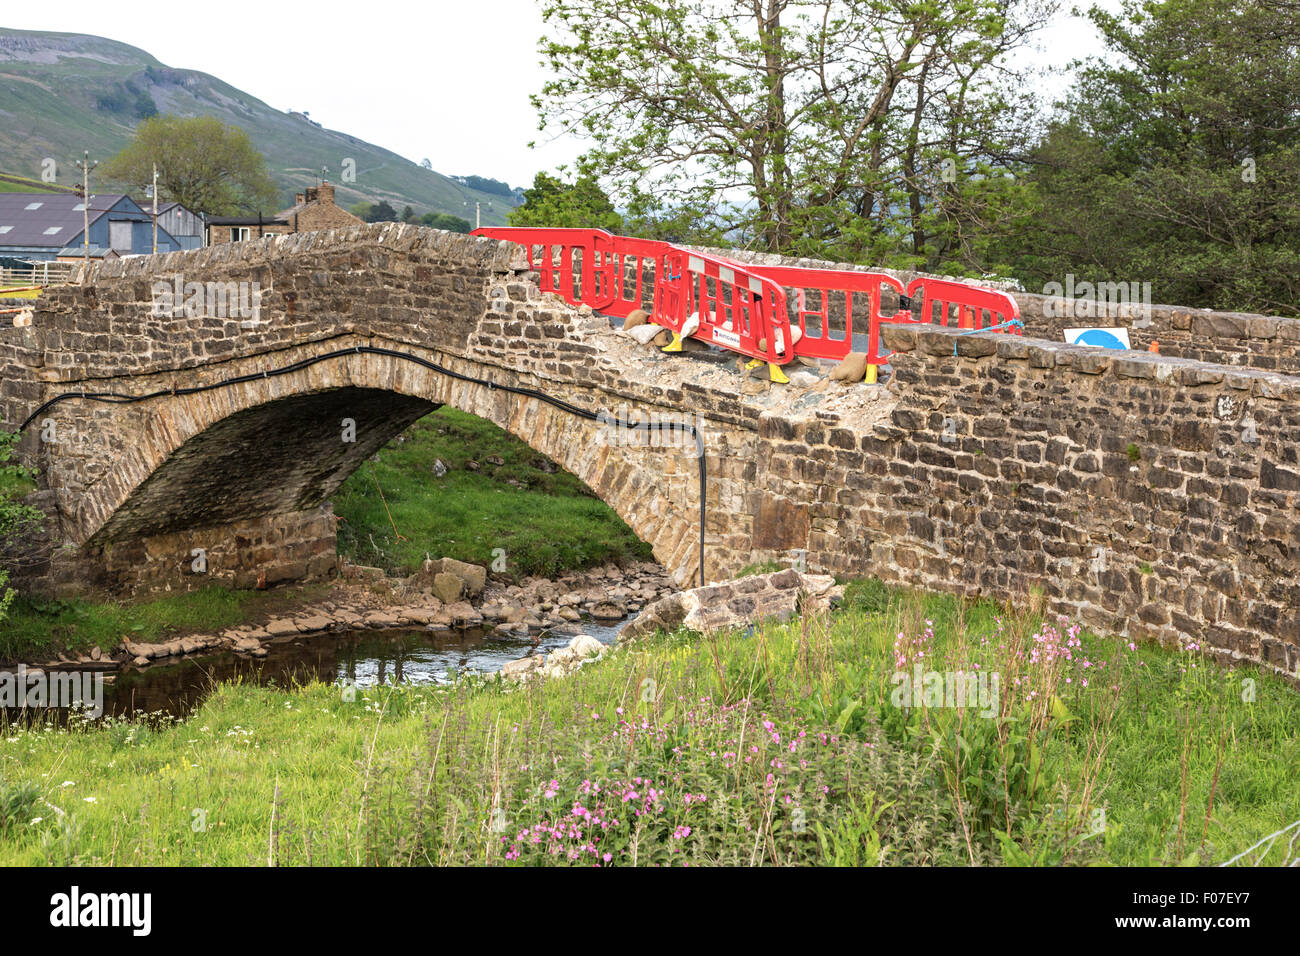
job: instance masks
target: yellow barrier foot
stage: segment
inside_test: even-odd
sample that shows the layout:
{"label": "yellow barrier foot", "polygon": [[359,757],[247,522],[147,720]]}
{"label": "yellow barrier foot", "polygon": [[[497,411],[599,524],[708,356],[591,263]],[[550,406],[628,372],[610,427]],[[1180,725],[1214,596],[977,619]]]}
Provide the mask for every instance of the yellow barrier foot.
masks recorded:
{"label": "yellow barrier foot", "polygon": [[874,384],[877,382],[878,374],[878,366],[871,364],[867,366],[864,382],[868,384]]}
{"label": "yellow barrier foot", "polygon": [[774,383],[785,384],[789,384],[789,379],[778,365],[772,363],[768,363],[770,381]]}
{"label": "yellow barrier foot", "polygon": [[672,333],[672,341],[667,345],[661,348],[663,352],[682,352],[683,348],[682,339],[679,333],[674,331]]}
{"label": "yellow barrier foot", "polygon": [[745,371],[750,371],[765,363],[760,359],[752,359],[744,365]]}

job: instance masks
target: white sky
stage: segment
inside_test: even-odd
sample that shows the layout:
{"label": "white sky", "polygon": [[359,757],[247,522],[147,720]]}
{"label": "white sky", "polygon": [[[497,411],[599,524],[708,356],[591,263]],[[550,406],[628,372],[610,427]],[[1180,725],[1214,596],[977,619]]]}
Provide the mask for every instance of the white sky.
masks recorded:
{"label": "white sky", "polygon": [[[527,187],[536,171],[572,162],[582,150],[582,142],[565,140],[544,144],[529,99],[546,77],[535,46],[543,28],[537,0],[377,0],[308,4],[266,0],[218,0],[216,6],[175,0],[62,0],[57,4],[6,4],[2,25],[12,28],[94,34],[140,47],[168,66],[207,72],[281,110],[306,110],[324,126],[354,135],[416,161],[428,156],[437,172],[452,175],[479,174]],[[1072,58],[1100,51],[1090,25],[1066,15],[1044,35],[1044,51],[1028,54],[1034,62],[1063,65]],[[527,144],[535,139],[541,148],[529,151]]]}

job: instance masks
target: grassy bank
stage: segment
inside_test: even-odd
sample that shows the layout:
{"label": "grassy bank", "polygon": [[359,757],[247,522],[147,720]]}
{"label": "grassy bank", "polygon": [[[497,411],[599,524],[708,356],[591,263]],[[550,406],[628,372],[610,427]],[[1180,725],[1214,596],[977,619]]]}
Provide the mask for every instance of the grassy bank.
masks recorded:
{"label": "grassy bank", "polygon": [[7,616],[0,624],[0,661],[30,661],[62,650],[71,653],[87,652],[96,646],[107,652],[119,647],[124,636],[141,644],[164,640],[179,634],[217,630],[313,600],[325,593],[326,585],[294,586],[265,591],[235,591],[214,585],[203,589],[140,602],[104,600],[95,601],[78,598],[48,600],[19,595],[11,606]]}
{"label": "grassy bank", "polygon": [[[451,557],[484,565],[492,565],[495,548],[504,551],[506,575],[520,576],[528,574],[548,575],[610,562],[650,559],[650,550],[617,515],[576,478],[489,421],[446,407],[422,419],[351,476],[333,498],[335,512],[343,519],[339,526],[340,551],[357,563],[378,566],[395,573],[414,572],[426,556]],[[447,474],[437,478],[432,470],[437,459],[445,463]]]}
{"label": "grassy bank", "polygon": [[[804,620],[706,640],[683,633],[626,649],[563,680],[513,692],[468,682],[447,690],[377,688],[354,693],[319,684],[296,691],[222,687],[192,718],[175,725],[8,732],[0,752],[0,863],[202,864],[491,863],[711,864],[1173,863],[1224,861],[1300,817],[1300,695],[1268,674],[1210,667],[1195,652],[1136,647],[981,604],[904,594],[868,584],[852,586],[847,606],[826,621]],[[894,707],[895,675],[921,662],[936,672],[998,668],[1002,698],[983,712],[918,700],[913,708]],[[1280,863],[1287,851],[1284,837],[1265,862]]]}

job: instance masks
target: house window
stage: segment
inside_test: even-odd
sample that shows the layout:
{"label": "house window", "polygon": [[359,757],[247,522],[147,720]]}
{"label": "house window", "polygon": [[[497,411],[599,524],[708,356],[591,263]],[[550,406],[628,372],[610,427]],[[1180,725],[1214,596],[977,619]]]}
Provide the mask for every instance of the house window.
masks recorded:
{"label": "house window", "polygon": [[251,239],[251,227],[243,226],[231,227],[231,241],[244,241]]}

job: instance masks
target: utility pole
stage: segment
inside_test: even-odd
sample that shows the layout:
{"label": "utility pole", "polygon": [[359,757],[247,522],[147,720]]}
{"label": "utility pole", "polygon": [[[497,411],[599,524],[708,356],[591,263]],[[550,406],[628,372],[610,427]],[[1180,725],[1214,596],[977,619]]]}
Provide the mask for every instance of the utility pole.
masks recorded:
{"label": "utility pole", "polygon": [[153,231],[153,238],[152,253],[156,255],[157,251],[158,209],[158,198],[157,167],[155,162],[153,168],[152,192],[153,210],[152,208]]}
{"label": "utility pole", "polygon": [[[476,212],[475,221],[475,228],[477,229],[481,227],[481,211],[482,201],[475,201],[474,203]],[[492,204],[489,200],[487,204],[490,210],[492,208]],[[469,201],[465,201],[466,209],[470,205]]]}
{"label": "utility pole", "polygon": [[83,200],[83,224],[84,258],[88,261],[90,257],[89,228],[89,204],[91,200],[88,187],[88,173],[100,163],[96,162],[90,162],[88,150],[85,150],[83,161],[78,161],[77,165],[83,172],[82,196]]}

